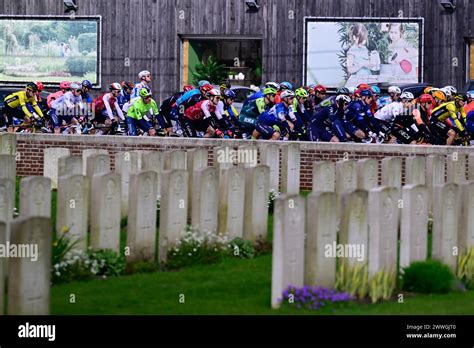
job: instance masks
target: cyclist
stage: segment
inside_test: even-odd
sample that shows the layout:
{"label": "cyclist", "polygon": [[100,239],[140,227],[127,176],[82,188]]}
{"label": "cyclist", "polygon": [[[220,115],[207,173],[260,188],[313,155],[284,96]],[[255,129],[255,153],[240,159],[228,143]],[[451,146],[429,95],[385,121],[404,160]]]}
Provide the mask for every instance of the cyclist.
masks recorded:
{"label": "cyclist", "polygon": [[178,133],[173,131],[173,126],[177,132],[178,131],[176,122],[178,119],[176,104],[177,100],[187,92],[196,89],[191,85],[186,85],[183,87],[183,91],[175,93],[171,96],[163,101],[160,106],[158,119],[161,126],[166,131],[168,136],[176,136]]}
{"label": "cyclist", "polygon": [[317,105],[323,101],[326,97],[327,92],[327,88],[325,86],[321,85],[318,85],[314,87],[314,100],[316,104]]}
{"label": "cyclist", "polygon": [[152,120],[158,113],[158,107],[156,102],[152,99],[152,95],[147,88],[142,88],[139,92],[139,99],[133,102],[133,103],[128,110],[126,119],[128,131],[129,136],[137,136],[137,127],[141,129],[144,133],[150,136],[155,136],[156,132],[152,124]]}
{"label": "cyclist", "polygon": [[258,118],[257,123],[252,135],[252,139],[257,139],[261,137],[265,139],[279,140],[283,130],[288,133],[283,140],[288,140],[290,134],[294,128],[294,122],[296,122],[296,117],[293,112],[292,107],[293,101],[295,97],[295,93],[290,90],[284,90],[280,95],[282,102],[275,105],[269,110],[262,113]]}
{"label": "cyclist", "polygon": [[288,90],[293,90],[293,87],[291,83],[285,81],[285,82],[280,83],[279,87],[278,88],[278,92],[275,99],[275,103],[277,104],[282,102],[282,101],[280,96],[283,91]]}
{"label": "cyclist", "polygon": [[398,101],[400,96],[402,92],[400,88],[397,86],[389,86],[388,91],[389,96],[383,96],[379,98],[378,99],[378,108],[380,109],[391,102]]}
{"label": "cyclist", "polygon": [[398,111],[394,116],[392,126],[390,131],[391,137],[389,143],[393,143],[398,142],[402,144],[416,144],[417,142],[419,130],[415,123],[413,112],[413,107],[412,103],[414,99],[414,95],[410,92],[403,92],[400,96],[400,102],[393,102],[396,103],[400,103],[403,107],[400,109],[395,109]]}
{"label": "cyclist", "polygon": [[219,86],[220,88],[221,97],[223,95],[225,90],[228,89],[230,90],[231,86],[231,84],[227,82],[223,83]]}
{"label": "cyclist", "polygon": [[232,137],[237,134],[242,135],[238,126],[239,119],[237,111],[233,105],[233,101],[236,97],[235,92],[229,89],[225,89],[221,95],[223,99],[218,103],[217,108],[219,114],[223,115],[222,121],[220,121],[222,124],[221,129],[228,129],[224,137]]}
{"label": "cyclist", "polygon": [[429,128],[432,108],[434,104],[434,100],[430,94],[425,93],[418,98],[412,113],[419,131],[419,135],[417,141],[419,143],[424,143],[433,144],[434,142],[433,137]]}
{"label": "cyclist", "polygon": [[[70,90],[52,102],[51,108],[49,114],[54,129],[54,133],[59,134],[60,132],[60,127],[64,125],[69,126],[69,125],[76,126],[78,125],[78,119],[83,108],[83,100],[81,95],[82,89],[80,84],[74,82],[70,84]],[[67,133],[71,132],[68,126],[65,131]]]}
{"label": "cyclist", "polygon": [[[373,100],[373,93],[368,89],[363,89],[365,90],[355,92],[356,99],[350,103],[346,115],[346,122],[348,122],[349,134],[355,134],[359,128],[364,134],[362,142],[373,142],[369,137],[375,138],[377,135],[372,132],[374,131],[378,133],[382,130],[378,127],[378,123],[371,113],[370,106]],[[386,136],[383,134],[378,134],[379,138],[379,141]],[[355,141],[362,138],[358,136],[354,138]],[[358,96],[358,95],[360,95],[360,100]]]}
{"label": "cyclist", "polygon": [[454,101],[455,96],[457,93],[457,89],[453,86],[452,86],[449,85],[442,88],[441,89],[442,92],[446,95],[447,101]]}
{"label": "cyclist", "polygon": [[60,83],[60,90],[54,93],[48,95],[47,100],[48,109],[49,108],[51,108],[51,105],[52,101],[58,98],[65,93],[70,90],[70,85],[71,83],[67,81],[63,81],[61,82]]}
{"label": "cyclist", "polygon": [[276,90],[280,89],[279,88],[279,84],[275,82],[267,82],[264,87],[259,91],[254,93],[247,98],[243,105],[244,108],[248,103],[249,103],[254,100],[260,98],[264,98],[264,92],[265,88],[273,88]]}
{"label": "cyclist", "polygon": [[454,101],[444,103],[436,107],[432,110],[430,122],[430,128],[436,135],[442,144],[448,145],[452,145],[457,134],[464,138],[465,134],[465,130],[464,125],[466,117],[464,106],[467,100],[466,96],[462,94],[457,94]]}
{"label": "cyclist", "polygon": [[[347,140],[346,130],[344,126],[344,122],[345,114],[351,100],[349,96],[344,94],[340,94],[323,102],[326,106],[321,107],[311,120],[308,127],[308,136],[310,141],[346,142]],[[351,132],[355,137],[357,132],[359,136],[364,137],[364,134],[359,130],[354,130]]]}
{"label": "cyclist", "polygon": [[239,124],[242,131],[242,137],[246,138],[251,135],[256,125],[258,117],[265,111],[269,109],[275,105],[275,101],[277,90],[271,87],[268,87],[263,90],[264,97],[258,98],[253,100],[247,104],[242,107],[239,118]]}
{"label": "cyclist", "polygon": [[[35,94],[38,89],[37,85],[33,82],[31,82],[26,85],[26,89],[18,92],[13,93],[5,97],[2,115],[7,118],[7,122],[8,132],[13,132],[13,118],[24,119],[25,123],[29,123],[33,119],[39,119],[43,117],[43,114],[36,101]],[[31,112],[28,108],[29,103],[35,112]]]}
{"label": "cyclist", "polygon": [[144,71],[139,72],[138,76],[140,80],[135,86],[132,92],[132,96],[131,99],[137,98],[141,97],[139,95],[139,91],[143,88],[147,88],[151,94],[151,88],[150,84],[152,79],[151,77],[151,73],[146,70],[142,70]]}
{"label": "cyclist", "polygon": [[294,124],[295,128],[292,134],[292,138],[289,140],[306,140],[306,127],[309,122],[311,117],[309,112],[306,108],[305,104],[309,96],[308,92],[302,87],[296,89],[295,94],[296,98],[294,100],[293,105],[293,109],[296,119]]}
{"label": "cyclist", "polygon": [[371,105],[371,110],[372,114],[375,114],[378,110],[378,100],[381,94],[381,92],[380,88],[376,85],[372,85],[369,89],[373,94],[374,97],[372,102]]}
{"label": "cyclist", "polygon": [[[434,107],[437,107],[447,102],[447,99],[445,93],[438,89],[439,90],[436,90],[431,94],[434,100]],[[430,93],[432,91],[431,89]]]}
{"label": "cyclist", "polygon": [[117,99],[122,89],[120,83],[114,82],[109,87],[110,92],[98,97],[93,100],[93,109],[95,113],[94,121],[97,129],[97,124],[103,124],[102,130],[99,130],[98,134],[119,133],[123,131],[118,122],[120,120],[124,122],[125,118],[121,109],[117,101]]}
{"label": "cyclist", "polygon": [[117,101],[119,106],[122,110],[126,114],[131,105],[131,100],[132,92],[134,88],[134,86],[133,82],[129,81],[122,81],[121,84],[122,89],[120,93],[117,97]]}
{"label": "cyclist", "polygon": [[472,91],[469,91],[466,93],[468,101],[467,103],[469,104],[470,103],[474,101],[474,90],[470,90]]}
{"label": "cyclist", "polygon": [[[215,89],[211,89],[206,95],[207,99],[199,101],[198,103],[186,109],[184,115],[184,124],[187,129],[187,132],[193,137],[197,137],[197,132],[205,132],[204,137],[206,138],[213,137],[217,131],[212,127],[211,122],[212,113],[218,113],[217,106],[221,97],[219,90]],[[222,115],[217,115],[218,119],[222,118]]]}

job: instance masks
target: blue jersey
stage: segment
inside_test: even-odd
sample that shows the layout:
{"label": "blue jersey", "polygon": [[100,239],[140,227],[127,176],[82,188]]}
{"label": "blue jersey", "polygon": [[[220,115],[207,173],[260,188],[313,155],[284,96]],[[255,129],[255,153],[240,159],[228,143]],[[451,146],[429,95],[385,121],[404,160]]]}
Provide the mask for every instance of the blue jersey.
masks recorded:
{"label": "blue jersey", "polygon": [[131,98],[133,99],[136,98],[140,97],[139,95],[139,91],[144,88],[146,88],[151,94],[151,87],[148,85],[142,82],[135,84],[135,86],[132,92]]}
{"label": "blue jersey", "polygon": [[270,126],[276,125],[280,125],[287,119],[287,115],[294,119],[294,117],[292,109],[285,106],[284,103],[278,103],[268,110],[263,112],[258,118],[258,122]]}
{"label": "blue jersey", "polygon": [[345,120],[345,116],[348,111],[338,107],[336,101],[335,96],[331,101],[327,100],[323,101],[325,104],[325,106],[321,107],[315,115],[311,123],[316,127],[322,128],[329,127],[332,131],[338,138],[341,141],[346,141],[346,137],[345,132],[343,125],[343,121]]}
{"label": "blue jersey", "polygon": [[390,97],[391,96],[382,96],[378,98],[377,103],[377,107],[379,110],[385,106],[391,103],[392,101]]}
{"label": "blue jersey", "polygon": [[81,92],[81,96],[83,100],[85,100],[86,103],[92,103],[92,99],[90,95],[88,94],[90,93],[85,92]]}
{"label": "blue jersey", "polygon": [[372,115],[371,111],[370,106],[359,100],[355,100],[357,101],[352,101],[349,105],[348,110],[346,114],[346,119],[350,120],[363,118],[366,117],[371,117]]}
{"label": "blue jersey", "polygon": [[263,98],[264,96],[263,91],[261,90],[253,94],[247,98],[247,101],[251,101],[259,98]]}
{"label": "blue jersey", "polygon": [[176,106],[179,106],[187,101],[194,96],[197,95],[201,94],[202,93],[198,90],[200,89],[193,89],[184,93],[181,97],[177,99],[176,104]]}
{"label": "blue jersey", "polygon": [[131,96],[131,94],[127,94],[122,90],[117,98],[117,101],[121,109],[123,109],[123,107],[126,103],[130,102]]}

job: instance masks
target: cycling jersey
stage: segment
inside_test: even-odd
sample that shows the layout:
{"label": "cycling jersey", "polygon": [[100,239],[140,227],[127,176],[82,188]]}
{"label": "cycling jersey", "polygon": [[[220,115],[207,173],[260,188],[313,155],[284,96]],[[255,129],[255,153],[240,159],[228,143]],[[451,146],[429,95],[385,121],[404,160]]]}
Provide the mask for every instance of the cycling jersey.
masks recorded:
{"label": "cycling jersey", "polygon": [[259,115],[264,112],[267,107],[265,103],[264,98],[257,98],[248,103],[247,105],[243,106],[240,114],[240,118],[247,117],[254,119],[258,118]]}
{"label": "cycling jersey", "polygon": [[85,92],[81,92],[81,98],[87,103],[92,103],[92,99],[89,93]]}
{"label": "cycling jersey", "polygon": [[51,109],[54,109],[58,115],[77,115],[81,112],[78,110],[83,109],[82,96],[75,96],[71,90],[62,95],[51,103]]}
{"label": "cycling jersey", "polygon": [[63,95],[64,93],[64,92],[60,90],[56,92],[48,95],[47,98],[47,104],[50,109],[51,107],[51,105],[54,100],[57,99]]}
{"label": "cycling jersey", "polygon": [[177,99],[176,104],[178,107],[182,104],[188,101],[194,96],[201,95],[201,93],[198,89],[194,89],[186,92],[180,97]]}
{"label": "cycling jersey", "polygon": [[185,110],[185,117],[189,119],[194,121],[204,119],[210,118],[212,116],[211,113],[215,113],[217,118],[221,120],[222,116],[217,109],[215,105],[211,104],[210,100],[203,100]]}
{"label": "cycling jersey", "polygon": [[392,123],[395,118],[403,112],[403,104],[400,102],[393,102],[391,103],[386,105],[377,111],[374,116],[377,119],[387,122]]}
{"label": "cycling jersey", "polygon": [[245,104],[251,101],[259,98],[263,98],[264,96],[264,94],[262,90],[259,91],[254,93],[246,99],[245,103],[243,104]]}
{"label": "cycling jersey", "polygon": [[459,131],[464,131],[463,123],[465,122],[466,115],[463,107],[459,109],[456,106],[455,101],[450,102],[444,103],[437,107],[432,110],[431,117],[432,121],[437,120],[447,123],[447,122],[450,117]]}
{"label": "cycling jersey", "polygon": [[106,115],[109,119],[114,120],[114,115],[112,110],[112,106],[114,108],[118,115],[121,120],[124,120],[124,116],[122,111],[117,102],[117,100],[110,92],[103,95],[93,100],[94,106],[94,111],[101,113]]}
{"label": "cycling jersey", "polygon": [[141,98],[140,98],[133,103],[129,109],[126,116],[136,120],[140,120],[146,116],[146,114],[151,113],[151,115],[157,115],[159,112],[158,107],[156,103],[153,99],[148,104],[144,103],[143,99]]}
{"label": "cycling jersey", "polygon": [[41,110],[38,106],[34,94],[31,98],[27,98],[26,91],[20,91],[11,94],[6,97],[4,101],[4,105],[7,105],[10,109],[15,109],[21,106],[22,111],[27,117],[31,117],[32,113],[27,109],[27,102],[33,107],[35,112],[41,117],[43,117],[43,114]]}
{"label": "cycling jersey", "polygon": [[122,90],[117,98],[117,103],[118,101],[119,106],[122,110],[126,112],[128,109],[130,105],[126,105],[126,104],[130,104],[131,98],[131,94],[127,94],[124,90]]}
{"label": "cycling jersey", "polygon": [[132,95],[131,99],[140,97],[139,95],[139,91],[144,88],[146,88],[151,94],[151,88],[146,82],[142,81],[142,82],[135,84],[135,86],[133,90],[132,91]]}
{"label": "cycling jersey", "polygon": [[332,97],[330,105],[328,99],[324,100],[325,106],[319,109],[312,119],[310,125],[310,140],[314,141],[321,140],[327,141],[330,140],[331,136],[322,136],[323,132],[328,127],[331,131],[327,130],[332,136],[332,133],[336,135],[340,141],[344,142],[347,141],[343,122],[346,111],[338,107],[335,97]]}
{"label": "cycling jersey", "polygon": [[258,118],[258,123],[262,123],[269,126],[278,125],[285,121],[289,117],[293,121],[297,121],[291,106],[287,107],[282,103],[278,103],[271,108],[267,111],[263,112]]}

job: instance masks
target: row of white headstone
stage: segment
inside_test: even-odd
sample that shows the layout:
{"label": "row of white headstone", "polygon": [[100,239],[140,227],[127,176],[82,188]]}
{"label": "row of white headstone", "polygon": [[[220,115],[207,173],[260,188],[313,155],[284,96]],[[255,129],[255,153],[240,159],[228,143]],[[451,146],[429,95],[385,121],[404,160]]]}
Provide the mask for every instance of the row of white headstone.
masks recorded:
{"label": "row of white headstone", "polygon": [[[414,261],[427,259],[428,250],[428,222],[430,211],[433,219],[432,242],[432,257],[440,260],[456,270],[458,257],[474,246],[474,181],[469,181],[474,173],[470,170],[466,176],[466,158],[461,156],[455,160],[434,155],[427,157],[412,157],[406,159],[406,185],[401,186],[402,161],[398,158],[385,158],[381,161],[382,173],[380,186],[378,171],[379,164],[377,160],[367,159],[357,161],[315,162],[313,169],[313,191],[307,198],[297,195],[286,195],[279,198],[275,205],[273,241],[272,288],[272,307],[277,308],[283,291],[287,286],[322,286],[331,288],[335,287],[336,271],[336,256],[342,257],[350,265],[367,263],[370,278],[380,271],[396,272],[398,257],[400,269]],[[447,164],[447,182],[445,182],[445,168]]]}

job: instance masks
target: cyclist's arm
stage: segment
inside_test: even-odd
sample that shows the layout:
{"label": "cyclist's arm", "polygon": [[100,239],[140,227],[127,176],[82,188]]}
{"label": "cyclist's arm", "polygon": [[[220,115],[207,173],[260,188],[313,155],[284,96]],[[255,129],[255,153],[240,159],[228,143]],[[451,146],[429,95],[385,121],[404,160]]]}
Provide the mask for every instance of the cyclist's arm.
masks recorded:
{"label": "cyclist's arm", "polygon": [[204,113],[205,117],[203,118],[207,118],[211,116],[211,114],[208,108],[209,101],[207,100],[201,104],[201,109]]}
{"label": "cyclist's arm", "polygon": [[117,100],[114,104],[115,109],[120,119],[123,120],[125,119],[122,111],[119,105],[118,106],[118,102]]}
{"label": "cyclist's arm", "polygon": [[265,110],[265,103],[263,98],[259,98],[255,100],[255,101],[259,114],[263,113]]}
{"label": "cyclist's arm", "polygon": [[43,114],[41,110],[36,102],[36,101],[34,98],[33,101],[31,105],[35,111],[38,116],[43,117]]}
{"label": "cyclist's arm", "polygon": [[457,111],[455,107],[451,105],[449,105],[448,104],[447,109],[449,113],[449,118],[450,116],[453,120],[456,126],[461,132],[464,131],[464,127],[458,116]]}
{"label": "cyclist's arm", "polygon": [[109,118],[109,119],[114,120],[114,116],[110,105],[109,100],[110,96],[108,96],[107,94],[103,96],[103,100],[105,108],[106,108],[107,114]]}
{"label": "cyclist's arm", "polygon": [[[19,102],[23,112],[27,117],[32,117],[32,113],[31,113],[26,105],[28,100],[20,95],[19,96]],[[31,104],[33,105],[32,102]]]}

